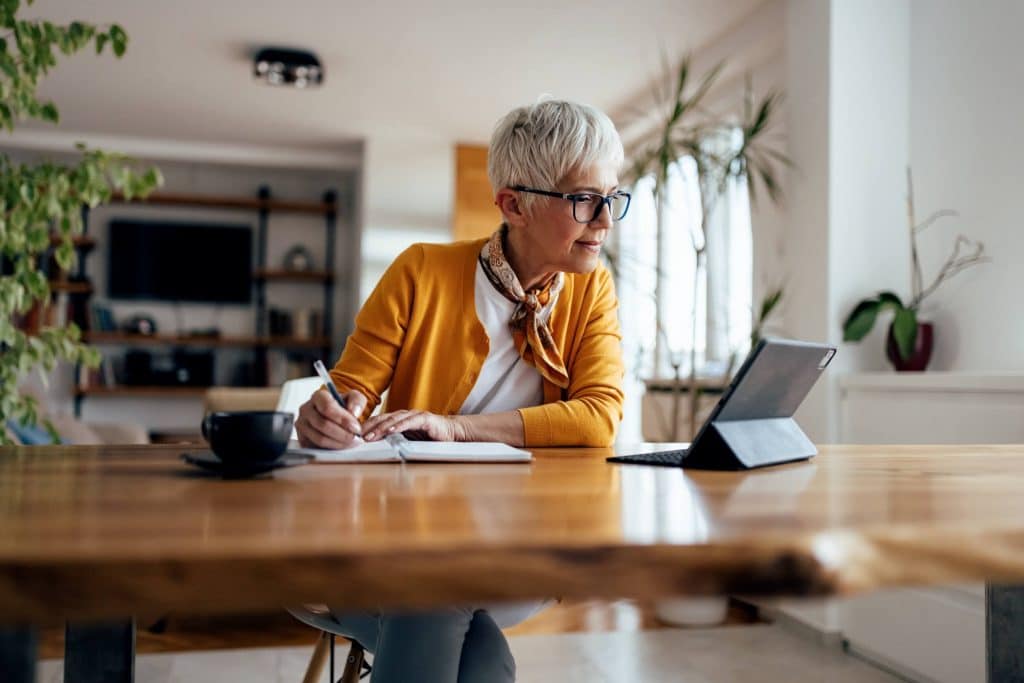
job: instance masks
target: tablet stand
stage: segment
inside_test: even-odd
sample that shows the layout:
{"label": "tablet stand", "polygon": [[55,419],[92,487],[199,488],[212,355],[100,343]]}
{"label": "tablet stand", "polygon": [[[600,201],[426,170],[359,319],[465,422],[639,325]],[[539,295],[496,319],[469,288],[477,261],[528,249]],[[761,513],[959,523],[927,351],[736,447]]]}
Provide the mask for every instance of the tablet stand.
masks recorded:
{"label": "tablet stand", "polygon": [[817,454],[816,448],[791,417],[712,422],[690,448],[682,464],[684,468],[715,470],[739,470],[772,465],[809,458]]}

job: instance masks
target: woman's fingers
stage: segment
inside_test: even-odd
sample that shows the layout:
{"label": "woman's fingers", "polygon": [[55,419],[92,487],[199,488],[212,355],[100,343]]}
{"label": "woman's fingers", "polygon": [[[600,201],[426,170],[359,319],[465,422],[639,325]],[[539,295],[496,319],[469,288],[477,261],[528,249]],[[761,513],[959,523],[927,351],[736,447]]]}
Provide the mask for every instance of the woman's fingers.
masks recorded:
{"label": "woman's fingers", "polygon": [[410,416],[417,414],[418,412],[402,410],[390,413],[379,415],[369,419],[363,426],[363,435],[366,440],[378,440],[396,431],[396,425]]}
{"label": "woman's fingers", "polygon": [[[317,447],[338,449],[350,446],[354,440],[354,436],[351,430],[338,423],[336,419],[340,417],[345,420],[345,416],[334,413],[333,418],[322,413],[318,395],[314,395],[311,399],[300,407],[295,424],[296,430],[300,438],[300,443],[307,443]],[[340,407],[335,402],[335,406],[342,414],[348,411],[341,411]],[[348,415],[347,420],[355,420],[352,416]]]}
{"label": "woman's fingers", "polygon": [[369,441],[379,440],[393,433],[416,431],[433,440],[455,440],[455,436],[450,418],[424,411],[398,411],[372,418],[364,424],[364,438]]}
{"label": "woman's fingers", "polygon": [[318,448],[337,450],[347,448],[353,445],[354,439],[350,433],[345,439],[339,440],[335,439],[321,432],[310,422],[299,418],[295,424],[299,437],[300,446]]}
{"label": "woman's fingers", "polygon": [[366,408],[368,401],[366,397],[360,392],[355,389],[346,393],[344,397],[348,411],[357,419],[362,415]]}
{"label": "woman's fingers", "polygon": [[[350,411],[341,407],[328,391],[318,391],[313,396],[311,401],[317,413],[325,420],[332,422],[346,430],[350,434],[357,435],[361,433],[361,426],[356,416]],[[365,408],[365,398],[358,392],[348,392],[359,396]],[[331,432],[326,432],[329,436]]]}

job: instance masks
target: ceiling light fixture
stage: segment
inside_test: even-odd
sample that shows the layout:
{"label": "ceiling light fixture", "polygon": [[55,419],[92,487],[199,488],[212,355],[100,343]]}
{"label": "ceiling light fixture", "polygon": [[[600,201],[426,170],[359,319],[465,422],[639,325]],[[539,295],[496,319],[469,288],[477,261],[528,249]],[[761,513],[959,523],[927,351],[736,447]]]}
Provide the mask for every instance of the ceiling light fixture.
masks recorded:
{"label": "ceiling light fixture", "polygon": [[275,86],[288,85],[300,88],[315,87],[322,83],[324,73],[320,62],[316,55],[309,51],[283,48],[270,47],[260,49],[255,55],[253,73],[255,77]]}

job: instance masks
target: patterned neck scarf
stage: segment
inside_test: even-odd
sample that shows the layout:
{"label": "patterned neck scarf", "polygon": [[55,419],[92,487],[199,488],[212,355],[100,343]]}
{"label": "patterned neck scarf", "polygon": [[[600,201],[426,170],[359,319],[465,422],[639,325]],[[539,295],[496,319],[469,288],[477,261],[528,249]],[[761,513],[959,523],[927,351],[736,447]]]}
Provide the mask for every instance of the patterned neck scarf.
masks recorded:
{"label": "patterned neck scarf", "polygon": [[525,292],[516,274],[504,255],[503,241],[508,229],[504,223],[491,237],[482,249],[479,259],[485,274],[498,291],[517,305],[508,324],[518,351],[523,360],[536,368],[545,379],[561,388],[568,388],[568,375],[562,358],[554,342],[548,322],[564,283],[564,274],[559,271],[540,285]]}

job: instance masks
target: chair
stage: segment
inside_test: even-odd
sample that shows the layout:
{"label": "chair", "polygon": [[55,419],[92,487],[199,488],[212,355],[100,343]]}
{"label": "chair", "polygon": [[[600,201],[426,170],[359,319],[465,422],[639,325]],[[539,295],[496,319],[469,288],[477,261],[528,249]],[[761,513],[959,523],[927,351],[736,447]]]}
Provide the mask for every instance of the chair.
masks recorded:
{"label": "chair", "polygon": [[[338,625],[324,605],[305,605],[300,608],[287,608],[290,614],[304,623],[320,630],[321,633],[303,679],[303,683],[315,683],[321,678],[326,658],[330,663],[330,682],[335,683],[334,674],[336,629]],[[350,637],[346,636],[350,642],[350,647],[343,672],[337,683],[358,683],[360,679],[370,674],[373,668],[365,661],[365,647]]]}
{"label": "chair", "polygon": [[[317,376],[288,380],[282,386],[275,410],[283,412],[289,412],[297,417],[298,410],[323,384],[322,380]],[[296,440],[298,437],[295,428],[293,427],[291,438]]]}
{"label": "chair", "polygon": [[[337,625],[324,605],[307,605],[300,608],[289,608],[288,611],[297,619],[321,631],[320,637],[317,643],[302,683],[314,683],[320,679],[327,658],[330,662],[330,681],[334,683],[334,650]],[[277,405],[276,410],[297,415],[298,410],[323,383],[317,375],[288,381],[283,384]],[[349,637],[351,644],[346,660],[346,664],[338,683],[356,683],[371,672],[371,666],[365,662],[364,646]],[[294,428],[292,438],[297,438]]]}

